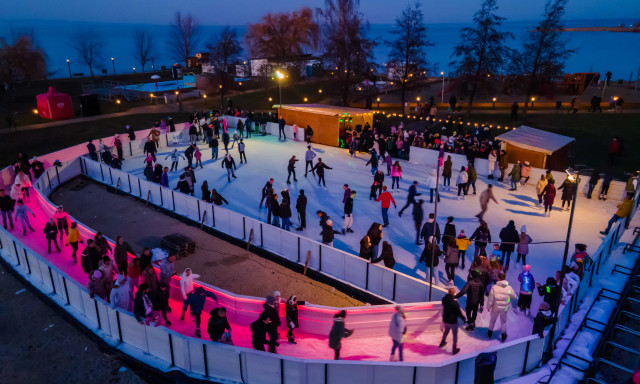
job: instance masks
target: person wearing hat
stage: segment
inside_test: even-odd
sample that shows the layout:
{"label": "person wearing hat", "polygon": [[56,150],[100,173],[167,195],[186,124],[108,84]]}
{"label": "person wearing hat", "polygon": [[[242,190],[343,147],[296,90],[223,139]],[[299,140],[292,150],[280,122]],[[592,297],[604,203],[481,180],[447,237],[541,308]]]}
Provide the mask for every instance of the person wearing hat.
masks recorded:
{"label": "person wearing hat", "polygon": [[520,171],[521,175],[521,179],[520,184],[523,186],[525,186],[529,180],[530,176],[530,173],[532,168],[529,161],[524,161],[524,163],[520,165],[522,166]]}
{"label": "person wearing hat", "polygon": [[125,128],[127,130],[127,134],[130,141],[134,141],[136,138],[134,130],[132,129],[130,125],[127,124]]}
{"label": "person wearing hat", "polygon": [[405,311],[403,305],[395,305],[396,312],[392,316],[389,327],[389,335],[392,339],[393,345],[391,350],[390,361],[396,361],[395,354],[396,349],[398,349],[399,355],[399,361],[403,361],[403,342],[404,336],[407,332],[406,317]]}
{"label": "person wearing hat", "polygon": [[299,327],[298,305],[304,305],[304,301],[299,301],[295,295],[292,295],[287,301],[285,305],[286,313],[286,323],[288,330],[287,334],[287,338],[289,343],[296,344],[295,337],[293,330]]}
{"label": "person wearing hat", "polygon": [[552,324],[556,321],[551,310],[551,307],[548,303],[544,302],[540,304],[538,315],[535,316],[533,324],[532,334],[537,334],[541,339],[543,336],[543,332],[546,327]]}
{"label": "person wearing hat", "polygon": [[498,317],[500,317],[501,325],[501,339],[503,343],[507,338],[507,315],[512,302],[518,299],[514,289],[509,284],[504,273],[500,272],[498,276],[498,282],[493,285],[489,294],[487,308],[490,313],[490,320],[488,330],[488,337],[491,338],[493,333],[494,326]]}
{"label": "person wearing hat", "polygon": [[90,296],[90,298],[94,298],[96,295],[102,299],[106,301],[107,299],[107,295],[105,289],[105,285],[103,281],[103,273],[99,270],[93,270],[90,275],[90,279],[88,285],[88,289]]}
{"label": "person wearing hat", "polygon": [[132,302],[131,293],[132,291],[127,282],[126,277],[122,277],[115,282],[111,291],[110,298],[111,308],[114,309],[119,308],[123,309],[127,311],[131,311],[131,306]]}
{"label": "person wearing hat", "polygon": [[529,316],[533,292],[535,288],[535,280],[533,276],[530,271],[530,265],[523,265],[523,271],[519,274],[518,279],[520,283],[520,294],[518,302],[518,308],[524,311],[527,316]]}
{"label": "person wearing hat", "polygon": [[576,272],[580,279],[582,279],[585,270],[589,270],[588,266],[592,263],[592,259],[586,251],[587,247],[585,244],[577,243],[575,246],[575,251],[570,260],[571,264],[575,263],[577,267],[577,272]]}
{"label": "person wearing hat", "polygon": [[449,288],[448,293],[442,300],[443,316],[443,322],[444,330],[442,339],[439,348],[443,348],[447,344],[446,339],[450,331],[453,336],[453,343],[452,354],[456,354],[461,350],[457,348],[458,328],[458,318],[459,318],[466,322],[467,321],[460,308],[459,304],[455,298],[455,288]]}
{"label": "person wearing hat", "polygon": [[57,227],[57,231],[59,235],[60,242],[62,243],[63,239],[63,232],[67,237],[69,234],[69,226],[70,218],[67,212],[64,211],[63,206],[59,205],[61,206],[57,206],[56,212],[54,214],[53,218]]}
{"label": "person wearing hat", "polygon": [[453,224],[454,218],[453,216],[449,216],[446,222],[441,240],[442,242],[442,248],[444,252],[446,252],[451,239],[455,240],[456,236],[456,228],[454,222]]}
{"label": "person wearing hat", "polygon": [[461,230],[459,236],[455,239],[458,250],[458,255],[460,266],[460,268],[465,269],[465,259],[467,248],[473,242],[467,238],[464,230]]}
{"label": "person wearing hat", "polygon": [[196,327],[195,336],[199,338],[201,335],[200,325],[201,323],[201,315],[204,308],[205,303],[207,296],[217,302],[217,296],[212,292],[205,290],[201,285],[195,288],[193,293],[187,300],[187,304],[190,308],[191,313],[195,318],[195,323]]}
{"label": "person wearing hat", "polygon": [[522,257],[522,264],[526,266],[526,257],[529,252],[529,245],[532,241],[531,237],[527,233],[527,228],[523,225],[520,232],[519,238],[519,242],[517,246],[517,256],[516,263],[517,265]]}
{"label": "person wearing hat", "polygon": [[329,246],[333,246],[334,235],[336,234],[340,234],[340,232],[334,230],[332,226],[333,223],[332,220],[328,219],[322,229],[321,235],[322,237],[322,243]]}
{"label": "person wearing hat", "polygon": [[351,336],[355,330],[346,329],[345,320],[347,312],[345,310],[341,310],[341,311],[334,315],[333,325],[330,332],[329,337],[329,347],[334,350],[334,360],[340,360],[341,341],[342,339]]}
{"label": "person wearing hat", "polygon": [[353,233],[353,230],[351,228],[353,224],[353,202],[356,195],[356,191],[349,190],[349,196],[345,198],[344,207],[344,225],[342,229],[342,234],[344,235],[347,233]]}
{"label": "person wearing hat", "polygon": [[33,158],[30,166],[35,179],[37,180],[44,172],[45,171],[44,164],[40,161],[34,156]]}
{"label": "person wearing hat", "polygon": [[478,269],[472,269],[470,272],[470,278],[460,292],[453,297],[457,300],[464,295],[467,294],[466,306],[467,326],[465,329],[472,332],[475,328],[475,320],[476,320],[479,308],[481,313],[484,306],[484,284],[482,280]]}
{"label": "person wearing hat", "polygon": [[265,351],[264,345],[268,343],[267,338],[268,329],[270,326],[272,321],[270,316],[266,312],[262,312],[257,320],[250,324],[250,328],[252,332],[252,345],[255,350]]}
{"label": "person wearing hat", "polygon": [[270,319],[270,321],[266,328],[267,333],[269,336],[269,352],[276,353],[276,346],[279,346],[278,339],[278,333],[277,328],[280,326],[281,322],[277,308],[279,304],[274,296],[270,295],[266,297],[266,301],[263,305],[264,310],[263,313],[267,315]]}
{"label": "person wearing hat", "polygon": [[613,224],[619,220],[625,218],[631,214],[633,210],[633,195],[627,193],[622,203],[617,205],[617,210],[615,214],[611,218],[608,223],[607,228],[603,231],[599,232],[604,235],[607,235]]}

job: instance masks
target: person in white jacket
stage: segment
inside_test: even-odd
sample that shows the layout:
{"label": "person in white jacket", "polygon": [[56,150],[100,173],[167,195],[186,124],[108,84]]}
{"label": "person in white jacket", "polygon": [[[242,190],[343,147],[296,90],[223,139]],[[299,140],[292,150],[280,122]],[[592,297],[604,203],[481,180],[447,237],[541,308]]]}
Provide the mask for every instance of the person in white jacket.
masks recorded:
{"label": "person in white jacket", "polygon": [[111,291],[110,296],[110,301],[112,309],[120,308],[130,312],[133,310],[131,306],[132,302],[131,293],[132,291],[127,282],[126,278],[121,278],[121,280],[115,282]]}
{"label": "person in white jacket", "polygon": [[507,338],[507,314],[512,303],[516,303],[518,298],[514,288],[510,287],[505,275],[502,271],[498,276],[498,281],[491,289],[489,294],[487,307],[490,314],[490,320],[488,330],[488,337],[491,338],[493,333],[493,329],[498,316],[500,317],[501,325],[501,337],[503,343]]}
{"label": "person in white jacket", "polygon": [[488,158],[488,178],[490,179],[494,179],[493,174],[497,160],[497,156],[495,148],[489,153]]}
{"label": "person in white jacket", "polygon": [[186,268],[180,276],[180,289],[183,300],[183,307],[182,311],[181,320],[184,320],[186,310],[187,310],[189,305],[187,299],[193,294],[194,288],[193,284],[194,280],[200,277],[200,275],[193,273],[190,268]]}
{"label": "person in white jacket", "polygon": [[464,166],[462,166],[460,171],[457,177],[456,183],[458,188],[458,196],[461,196],[461,191],[462,193],[462,197],[460,198],[464,199],[467,194],[467,190],[468,174]]}
{"label": "person in white jacket", "polygon": [[395,351],[397,347],[399,354],[399,361],[403,361],[403,339],[405,334],[407,330],[406,323],[406,317],[404,307],[401,305],[396,305],[396,313],[394,313],[391,319],[389,327],[389,335],[392,339],[393,345],[391,350],[390,361],[395,361]]}
{"label": "person in white jacket", "polygon": [[430,203],[433,203],[434,192],[436,194],[436,197],[439,203],[440,201],[439,191],[437,194],[436,191],[437,185],[437,170],[433,169],[428,179],[427,184],[429,186],[430,190]]}
{"label": "person in white jacket", "polygon": [[29,190],[32,186],[32,183],[29,177],[30,176],[26,174],[22,171],[20,171],[16,176],[16,182],[20,181],[19,182],[21,186],[23,193],[27,196],[25,197],[29,197]]}

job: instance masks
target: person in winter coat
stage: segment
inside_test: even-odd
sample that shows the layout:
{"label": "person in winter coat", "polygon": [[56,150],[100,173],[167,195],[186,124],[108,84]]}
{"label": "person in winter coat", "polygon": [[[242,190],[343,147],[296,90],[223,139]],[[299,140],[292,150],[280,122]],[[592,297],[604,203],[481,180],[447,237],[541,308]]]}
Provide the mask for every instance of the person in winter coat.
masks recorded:
{"label": "person in winter coat", "polygon": [[153,295],[157,291],[159,282],[157,274],[152,264],[148,264],[142,271],[141,275],[143,282],[149,286],[150,294]]}
{"label": "person in winter coat", "polygon": [[391,171],[392,183],[391,190],[393,190],[395,184],[397,192],[399,192],[399,181],[402,177],[402,168],[398,161],[397,160],[393,166],[392,165]]}
{"label": "person in winter coat", "polygon": [[614,223],[621,219],[628,217],[633,211],[633,195],[627,193],[622,203],[617,205],[617,210],[615,214],[611,217],[605,230],[600,232],[601,234],[606,235],[608,234],[610,230]]}
{"label": "person in winter coat", "polygon": [[78,230],[76,222],[72,222],[70,230],[66,240],[66,245],[71,246],[72,250],[72,257],[75,263],[77,263],[77,258],[76,256],[78,248],[78,243],[83,243],[83,241]]}
{"label": "person in winter coat", "polygon": [[213,342],[223,342],[228,344],[231,340],[223,339],[223,335],[227,332],[231,332],[231,327],[228,321],[226,314],[227,313],[226,308],[222,307],[217,307],[210,311],[210,318],[207,327],[207,332]]}
{"label": "person in winter coat", "polygon": [[290,201],[289,199],[284,197],[284,192],[283,194],[283,198],[279,208],[279,214],[282,219],[282,229],[289,231],[291,224],[290,217],[291,219],[292,214],[291,210]]}
{"label": "person in winter coat", "polygon": [[499,163],[500,177],[497,181],[504,181],[504,176],[509,164],[508,155],[506,151],[501,149],[500,154],[498,160]]}
{"label": "person in winter coat", "polygon": [[488,208],[488,203],[492,200],[497,204],[499,204],[495,197],[493,193],[493,185],[489,183],[486,190],[481,193],[479,201],[480,203],[481,208],[481,212],[476,215],[480,220],[482,220]]}
{"label": "person in winter coat", "polygon": [[110,297],[109,301],[112,309],[120,308],[126,311],[132,311],[132,304],[131,289],[127,283],[127,281],[124,277],[115,282],[111,291]]}
{"label": "person in winter coat", "polygon": [[442,175],[444,180],[443,182],[443,186],[448,187],[450,186],[450,180],[452,176],[452,163],[451,156],[449,155],[444,163],[442,171]]}
{"label": "person in winter coat", "polygon": [[590,199],[592,198],[592,194],[597,184],[600,179],[600,174],[598,170],[594,169],[591,174],[588,184],[588,191],[587,198]]}
{"label": "person in winter coat", "polygon": [[558,298],[560,294],[560,288],[557,283],[556,279],[552,277],[548,277],[545,285],[541,285],[538,283],[535,284],[539,295],[543,297],[544,302],[548,303],[553,313],[557,310],[559,303]]}
{"label": "person in winter coat", "polygon": [[90,157],[93,161],[99,161],[98,155],[97,153],[95,144],[91,141],[90,140],[86,146],[88,150],[88,153]]}
{"label": "person in winter coat", "polygon": [[277,328],[281,325],[281,321],[279,316],[278,307],[280,303],[275,297],[270,295],[266,297],[266,301],[263,305],[264,310],[263,313],[265,313],[270,317],[271,321],[267,328],[267,333],[269,336],[269,352],[274,353],[276,352],[276,347],[278,344],[278,333]]}
{"label": "person in winter coat", "polygon": [[175,267],[176,255],[171,253],[168,257],[161,262],[159,267],[160,273],[159,281],[168,285],[169,287],[172,276],[177,275],[175,271]]}
{"label": "person in winter coat", "polygon": [[268,343],[267,339],[267,335],[268,329],[271,326],[272,320],[268,313],[262,312],[257,320],[250,324],[250,328],[252,332],[252,345],[255,350],[265,351],[264,345]]}
{"label": "person in winter coat", "polygon": [[481,313],[484,305],[484,285],[480,277],[480,272],[474,269],[470,270],[470,278],[459,293],[454,296],[455,299],[458,299],[464,295],[467,294],[466,306],[465,310],[467,319],[467,324],[466,331],[473,331],[475,328],[475,323],[479,308]]}
{"label": "person in winter coat", "polygon": [[609,188],[610,188],[611,181],[613,180],[613,176],[611,172],[607,172],[603,177],[600,191],[599,196],[599,200],[603,200],[606,201],[607,196]]}
{"label": "person in winter coat", "polygon": [[556,320],[551,309],[551,307],[548,303],[544,302],[540,304],[539,311],[534,320],[533,325],[532,334],[537,334],[540,338],[544,337],[543,335],[544,329],[548,326],[553,324]]}
{"label": "person in winter coat", "polygon": [[164,282],[160,282],[158,286],[156,291],[151,292],[150,297],[152,301],[154,311],[160,312],[164,321],[165,326],[170,326],[173,324],[168,320],[167,313],[172,311],[169,304],[169,285]]}
{"label": "person in winter coat", "polygon": [[134,257],[127,267],[127,282],[132,294],[134,288],[138,288],[140,284],[140,277],[141,273],[140,262],[140,257]]}
{"label": "person in winter coat", "polygon": [[140,324],[144,324],[149,325],[150,321],[153,316],[153,305],[149,295],[149,288],[146,284],[142,284],[136,293],[134,299],[133,312],[136,319]]}
{"label": "person in winter coat", "polygon": [[410,187],[409,186],[407,202],[399,212],[398,214],[400,218],[401,217],[404,210],[416,202],[415,198],[416,196],[420,196],[421,194],[417,192],[418,182],[419,181],[414,181]]}
{"label": "person in winter coat", "polygon": [[179,167],[178,168],[180,158],[186,159],[175,147],[172,152],[167,157],[166,155],[165,160],[171,158],[171,165],[170,170],[171,172],[175,171],[178,171]]}
{"label": "person in winter coat", "polygon": [[374,189],[372,185],[372,190],[371,197],[376,198],[376,190],[378,197],[382,192],[385,176],[383,171],[380,170],[375,173],[374,178],[374,185],[377,187],[375,188]]}
{"label": "person in winter coat", "polygon": [[472,244],[472,241],[467,238],[463,229],[461,231],[457,238],[455,239],[458,250],[458,257],[460,264],[460,268],[465,269],[465,262],[467,247]]}
{"label": "person in winter coat", "polygon": [[458,265],[459,261],[459,250],[455,238],[449,238],[444,260],[445,264],[445,270],[447,277],[449,281],[449,286],[453,286],[455,277],[455,269]]}
{"label": "person in winter coat", "polygon": [[550,216],[556,193],[555,182],[552,178],[551,180],[548,180],[548,184],[544,187],[542,195],[543,195],[544,211],[546,216]]}
{"label": "person in winter coat", "polygon": [[383,223],[383,227],[387,227],[389,225],[388,212],[391,202],[397,210],[397,207],[394,199],[390,192],[387,191],[387,187],[383,185],[383,191],[380,195],[376,200],[377,202],[381,202],[381,208]]}
{"label": "person in winter coat", "polygon": [[318,184],[320,187],[321,183],[325,187],[326,187],[324,170],[327,169],[333,169],[324,163],[323,164],[322,158],[318,158],[318,162],[316,164],[312,169],[312,173],[315,170],[318,177]]}
{"label": "person in winter coat", "polygon": [[456,236],[456,228],[454,223],[453,225],[454,218],[451,216],[449,216],[445,225],[444,230],[442,237],[442,241],[443,251],[446,252],[449,244],[450,240],[453,239],[455,240]]}
{"label": "person in winter coat", "polygon": [[195,288],[192,295],[186,300],[187,304],[190,308],[191,313],[195,318],[195,323],[196,327],[195,336],[197,337],[201,337],[200,325],[201,323],[201,314],[204,308],[205,303],[207,296],[217,302],[217,298],[215,294],[209,291],[207,291],[202,287],[200,286]]}
{"label": "person in winter coat", "polygon": [[469,187],[473,187],[473,195],[476,195],[476,189],[477,173],[475,168],[474,167],[473,163],[469,162],[468,168],[467,169],[468,179],[467,184],[465,190],[465,196],[469,191]]}
{"label": "person in winter coat", "polygon": [[45,225],[43,232],[47,241],[48,247],[48,253],[51,253],[51,243],[53,242],[58,252],[61,252],[60,248],[58,244],[57,239],[58,230],[53,218],[50,218],[48,222]]}
{"label": "person in winter coat", "polygon": [[478,255],[481,251],[486,251],[487,242],[491,242],[491,234],[488,225],[485,221],[481,220],[478,228],[474,232],[470,238],[470,240],[475,240],[475,244],[474,257]]}
{"label": "person in winter coat", "polygon": [[336,234],[340,234],[340,232],[334,230],[332,226],[333,223],[332,220],[327,220],[322,228],[322,231],[320,235],[322,236],[322,243],[329,246],[333,246],[334,235]]}
{"label": "person in winter coat", "polygon": [[371,164],[371,172],[372,176],[375,175],[378,170],[378,155],[375,149],[371,149],[371,156],[370,158],[365,165],[366,166],[370,164]]}
{"label": "person in winter coat", "polygon": [[592,263],[592,259],[586,251],[588,247],[584,244],[579,243],[575,245],[575,250],[570,260],[570,263],[575,263],[577,267],[576,273],[581,280],[583,278],[584,272],[589,270],[589,265]]}
{"label": "person in winter coat", "polygon": [[373,251],[373,247],[370,240],[369,236],[366,235],[361,239],[360,244],[360,248],[359,257],[364,259],[366,260],[370,260],[372,259]]}
{"label": "person in winter coat", "polygon": [[378,255],[378,245],[382,239],[383,235],[382,231],[383,227],[380,223],[374,222],[370,227],[368,231],[366,236],[368,236],[370,240],[372,247],[373,247],[372,258],[376,258]]}
{"label": "person in winter coat", "polygon": [[567,212],[570,208],[574,195],[576,191],[576,184],[572,175],[567,175],[567,177],[562,184],[557,190],[563,190],[561,197],[562,202],[561,209],[565,210],[565,203],[567,203],[566,211],[567,209]]}
{"label": "person in winter coat", "polygon": [[371,263],[377,263],[381,261],[385,261],[384,262],[385,267],[392,269],[396,262],[393,254],[393,250],[391,245],[387,241],[383,241],[382,245],[382,249],[381,253],[379,257],[371,260]]}
{"label": "person in winter coat", "polygon": [[437,267],[439,264],[439,258],[442,254],[442,252],[438,246],[436,240],[433,236],[429,236],[428,239],[427,244],[424,249],[418,262],[425,262],[427,270],[429,270],[429,275],[432,279],[433,277],[432,269]]}
{"label": "person in winter coat", "polygon": [[438,189],[437,180],[437,170],[433,169],[428,179],[428,183],[427,183],[430,190],[430,203],[433,203],[434,193],[435,193],[437,201],[440,202],[440,197]]}
{"label": "person in winter coat", "polygon": [[211,198],[211,194],[209,188],[208,183],[206,180],[202,182],[201,188],[201,192],[202,200],[206,202],[210,202]]}
{"label": "person in winter coat", "polygon": [[234,171],[235,170],[237,170],[235,162],[231,154],[227,154],[223,161],[222,160],[221,166],[222,168],[226,168],[227,172],[228,182],[232,181],[231,180],[231,177],[236,178]]}
{"label": "person in winter coat", "polygon": [[296,202],[296,210],[298,213],[300,220],[300,224],[297,230],[300,231],[306,228],[306,213],[307,199],[303,189],[302,188]]}
{"label": "person in winter coat", "polygon": [[334,360],[340,360],[341,340],[352,335],[354,331],[347,329],[345,325],[346,312],[347,311],[343,310],[338,313],[334,315],[333,325],[330,332],[329,337],[329,347],[334,350]]}
{"label": "person in winter coat", "polygon": [[544,190],[548,183],[548,181],[544,174],[542,174],[536,185],[536,191],[538,199],[539,205],[541,206],[543,202],[543,200]]}
{"label": "person in winter coat", "polygon": [[13,230],[14,226],[12,218],[12,212],[14,208],[14,202],[12,198],[8,195],[6,193],[4,189],[0,188],[0,213],[2,216],[3,221],[3,225],[5,230],[9,227]]}
{"label": "person in winter coat", "polygon": [[453,336],[453,347],[452,351],[453,355],[457,354],[461,350],[457,348],[458,326],[458,320],[459,318],[466,322],[466,319],[462,312],[458,303],[454,297],[455,295],[455,288],[450,288],[447,295],[442,299],[443,321],[444,330],[442,340],[438,348],[442,348],[447,345],[446,339],[450,331]]}
{"label": "person in winter coat", "polygon": [[306,304],[302,301],[299,301],[295,295],[292,295],[287,301],[285,305],[286,320],[286,324],[288,329],[287,336],[288,342],[292,344],[297,344],[295,340],[294,329],[299,328],[298,305],[302,305]]}
{"label": "person in winter coat", "polygon": [[501,338],[503,343],[507,338],[507,315],[512,302],[518,299],[514,289],[511,287],[507,281],[504,273],[500,273],[498,277],[498,281],[491,289],[489,295],[487,308],[490,313],[490,320],[488,330],[488,337],[491,338],[493,333],[494,326],[498,317],[500,317],[501,327]]}
{"label": "person in winter coat", "polygon": [[514,221],[510,220],[507,225],[501,231],[499,235],[500,239],[501,239],[500,250],[502,253],[502,263],[506,271],[508,270],[510,263],[510,258],[515,249],[515,245],[520,243],[520,237],[516,229]]}
{"label": "person in winter coat", "polygon": [[422,206],[424,202],[421,198],[413,203],[412,216],[413,214],[414,227],[416,231],[416,245],[421,245],[420,236],[421,229],[423,220],[424,214]]}
{"label": "person in winter coat", "polygon": [[29,212],[35,219],[36,215],[28,206],[24,205],[23,199],[19,199],[16,204],[14,221],[17,221],[19,217],[22,227],[23,231],[23,235],[26,236],[27,228],[32,232],[35,232],[31,225],[29,221],[28,214]]}
{"label": "person in winter coat", "polygon": [[307,177],[308,171],[310,169],[312,174],[315,175],[314,167],[313,163],[313,159],[317,156],[315,152],[311,149],[311,145],[307,145],[307,150],[305,153],[305,177]]}
{"label": "person in winter coat", "polygon": [[90,298],[94,298],[96,296],[100,297],[103,300],[107,301],[108,296],[105,290],[105,286],[103,280],[103,274],[99,270],[95,270],[90,273],[90,279],[88,285],[88,291]]}
{"label": "person in winter coat", "polygon": [[493,173],[496,168],[497,156],[496,150],[494,149],[492,150],[491,150],[488,156],[488,179],[492,179],[494,178]]}
{"label": "person in winter coat", "polygon": [[356,191],[348,190],[349,194],[344,203],[344,225],[342,229],[342,233],[343,235],[347,233],[353,233],[353,230],[351,228],[353,224],[353,205],[354,199],[356,195]]}
{"label": "person in winter coat", "polygon": [[529,252],[529,245],[532,241],[532,238],[525,232],[527,231],[526,226],[522,226],[519,237],[519,242],[517,246],[517,256],[516,263],[517,265],[522,257],[522,264],[526,266],[526,257]]}
{"label": "person in winter coat", "polygon": [[462,199],[464,199],[467,194],[468,173],[466,171],[464,166],[462,166],[460,171],[457,177],[456,183],[458,188],[458,196],[461,196],[461,192],[462,194]]}
{"label": "person in winter coat", "polygon": [[107,240],[103,235],[101,232],[97,232],[94,238],[94,243],[101,257],[113,252],[113,250]]}
{"label": "person in winter coat", "polygon": [[185,175],[181,175],[177,184],[176,188],[172,189],[174,190],[178,190],[183,193],[188,194],[189,194],[191,190],[189,184],[186,179]]}
{"label": "person in winter coat", "polygon": [[87,242],[87,247],[83,251],[81,255],[81,264],[82,268],[85,273],[89,274],[93,271],[99,269],[99,261],[101,256],[95,244],[94,240],[90,239]]}
{"label": "person in winter coat", "polygon": [[395,352],[398,348],[399,356],[399,361],[403,361],[403,342],[404,336],[407,332],[406,317],[405,311],[403,305],[396,305],[396,313],[393,314],[389,325],[389,329],[388,333],[392,340],[393,344],[391,351],[390,357],[390,361],[396,361],[395,356]]}
{"label": "person in winter coat", "polygon": [[518,302],[518,306],[528,317],[529,315],[532,298],[533,292],[536,286],[534,278],[530,271],[530,265],[523,265],[523,271],[519,274],[518,279],[520,283],[520,294]]}
{"label": "person in winter coat", "polygon": [[433,213],[430,213],[427,221],[422,228],[421,232],[420,237],[426,241],[429,237],[433,236],[437,242],[440,242],[441,233],[440,231],[439,224],[435,221],[435,217]]}
{"label": "person in winter coat", "polygon": [[186,311],[189,307],[188,299],[193,295],[194,289],[194,280],[200,277],[200,275],[193,273],[190,268],[186,268],[180,276],[180,290],[183,301],[183,307],[181,316],[181,320],[184,320],[184,315]]}
{"label": "person in winter coat", "polygon": [[54,224],[57,228],[57,232],[59,233],[59,240],[61,244],[63,240],[63,234],[68,236],[69,232],[69,226],[70,218],[67,212],[65,212],[62,206],[58,206],[53,216]]}
{"label": "person in winter coat", "polygon": [[294,182],[297,182],[297,180],[295,172],[295,163],[300,160],[298,160],[295,155],[290,158],[287,168],[288,173],[287,184],[291,184],[290,180],[292,173],[294,178]]}
{"label": "person in winter coat", "polygon": [[521,180],[520,182],[522,186],[525,186],[529,180],[532,167],[530,165],[529,161],[525,161],[521,166],[520,172],[521,174]]}
{"label": "person in winter coat", "polygon": [[229,204],[227,200],[221,195],[218,192],[215,188],[211,190],[211,202],[215,205],[221,206],[223,202],[228,205]]}
{"label": "person in winter coat", "polygon": [[273,216],[273,220],[271,224],[277,227],[280,227],[280,205],[278,201],[278,196],[277,194],[273,194],[269,202],[268,201],[270,208],[270,212]]}

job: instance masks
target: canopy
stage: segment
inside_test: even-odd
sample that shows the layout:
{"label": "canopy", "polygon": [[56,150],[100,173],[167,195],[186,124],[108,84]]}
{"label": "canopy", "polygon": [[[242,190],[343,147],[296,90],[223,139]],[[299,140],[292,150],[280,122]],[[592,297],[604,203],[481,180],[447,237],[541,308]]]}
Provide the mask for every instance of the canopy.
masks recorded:
{"label": "canopy", "polygon": [[576,139],[569,137],[541,130],[526,126],[521,126],[513,130],[498,136],[496,138],[514,146],[550,155],[556,151],[564,147]]}
{"label": "canopy", "polygon": [[275,108],[281,108],[287,110],[297,111],[329,116],[337,116],[341,115],[350,116],[372,113],[372,110],[328,105],[322,104],[286,104],[284,105],[274,105]]}

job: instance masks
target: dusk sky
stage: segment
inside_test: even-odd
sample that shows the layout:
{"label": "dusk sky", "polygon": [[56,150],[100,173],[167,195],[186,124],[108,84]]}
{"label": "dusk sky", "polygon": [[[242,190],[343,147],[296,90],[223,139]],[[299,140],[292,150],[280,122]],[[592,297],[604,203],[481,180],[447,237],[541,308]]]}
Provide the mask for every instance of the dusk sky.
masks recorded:
{"label": "dusk sky", "polygon": [[[306,5],[313,8],[323,6],[325,0],[294,0],[278,1],[250,0],[223,1],[219,0],[190,0],[186,1],[166,0],[111,0],[107,1],[69,0],[46,1],[42,0],[23,0],[4,3],[1,19],[35,19],[105,22],[110,23],[115,22],[149,24],[168,24],[176,11],[191,12],[198,15],[201,24],[212,25],[236,25],[256,22],[264,13],[294,10]],[[612,1],[592,0],[569,0],[566,19],[586,19],[627,18],[635,14],[640,22],[640,0],[616,0]],[[481,0],[459,0],[439,1],[422,1],[427,23],[470,21]],[[391,24],[408,1],[372,0],[361,0],[361,8],[370,23]],[[499,2],[501,15],[511,20],[532,20],[537,18],[542,11],[545,0],[503,0]]]}

